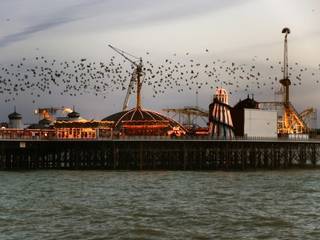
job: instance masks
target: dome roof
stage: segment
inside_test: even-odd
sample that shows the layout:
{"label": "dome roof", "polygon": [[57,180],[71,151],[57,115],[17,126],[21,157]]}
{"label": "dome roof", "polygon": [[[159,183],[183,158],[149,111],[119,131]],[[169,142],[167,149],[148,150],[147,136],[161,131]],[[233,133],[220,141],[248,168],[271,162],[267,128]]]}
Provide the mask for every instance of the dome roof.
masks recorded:
{"label": "dome roof", "polygon": [[215,95],[228,95],[228,94],[226,90],[222,88],[217,88],[215,92]]}
{"label": "dome roof", "polygon": [[39,125],[45,126],[48,125],[49,125],[53,122],[50,120],[45,118],[39,121]]}
{"label": "dome roof", "polygon": [[217,88],[214,95],[214,98],[216,98],[221,102],[227,104],[228,104],[228,93],[225,89],[221,88]]}
{"label": "dome roof", "polygon": [[133,109],[116,113],[107,117],[101,120],[106,121],[113,121],[114,123],[114,128],[118,130],[120,130],[124,122],[145,122],[149,125],[153,123],[165,122],[168,123],[171,128],[175,128],[178,127],[181,129],[185,130],[185,128],[180,124],[174,120],[159,113],[152,111],[139,108],[133,108]]}
{"label": "dome roof", "polygon": [[79,118],[80,116],[81,115],[77,112],[73,111],[69,113],[68,116],[70,118]]}
{"label": "dome roof", "polygon": [[18,113],[15,111],[14,112],[8,115],[9,120],[18,120],[22,119],[22,115]]}

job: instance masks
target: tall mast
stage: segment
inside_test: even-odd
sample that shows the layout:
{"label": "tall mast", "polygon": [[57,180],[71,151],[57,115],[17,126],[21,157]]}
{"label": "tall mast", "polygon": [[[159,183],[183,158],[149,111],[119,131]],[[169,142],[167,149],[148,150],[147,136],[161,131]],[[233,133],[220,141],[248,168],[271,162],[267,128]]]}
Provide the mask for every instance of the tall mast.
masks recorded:
{"label": "tall mast", "polygon": [[141,108],[141,90],[142,84],[141,80],[142,74],[142,58],[140,58],[140,61],[138,65],[137,66],[137,89],[136,104],[136,108]]}
{"label": "tall mast", "polygon": [[288,32],[285,28],[282,32],[285,33],[284,46],[284,63],[283,61],[284,66],[283,79],[288,79],[288,33],[290,33],[290,29]]}
{"label": "tall mast", "polygon": [[283,79],[279,81],[283,86],[285,91],[284,92],[283,102],[286,104],[289,104],[289,86],[291,85],[291,81],[289,80],[288,65],[288,35],[291,32],[289,28],[284,28],[282,31],[283,34],[285,34],[284,45],[284,58],[283,65],[284,63],[283,70]]}

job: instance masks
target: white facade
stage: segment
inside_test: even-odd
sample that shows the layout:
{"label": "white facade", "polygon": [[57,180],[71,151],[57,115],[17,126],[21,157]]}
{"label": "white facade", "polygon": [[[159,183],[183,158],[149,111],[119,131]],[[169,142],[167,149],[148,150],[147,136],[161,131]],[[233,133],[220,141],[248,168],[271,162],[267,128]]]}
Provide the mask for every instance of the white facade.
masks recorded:
{"label": "white facade", "polygon": [[244,136],[251,137],[273,138],[277,138],[277,112],[275,111],[269,111],[257,109],[244,109]]}
{"label": "white facade", "polygon": [[9,122],[8,126],[9,128],[18,129],[23,129],[24,127],[24,123],[23,125],[22,119],[10,119]]}

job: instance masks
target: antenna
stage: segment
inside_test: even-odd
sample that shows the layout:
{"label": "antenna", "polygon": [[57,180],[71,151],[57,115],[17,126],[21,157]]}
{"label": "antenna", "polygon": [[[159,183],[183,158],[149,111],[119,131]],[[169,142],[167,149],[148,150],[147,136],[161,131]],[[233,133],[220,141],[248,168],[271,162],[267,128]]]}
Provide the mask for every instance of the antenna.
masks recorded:
{"label": "antenna", "polygon": [[198,103],[198,89],[196,92],[196,106],[197,108],[199,104]]}

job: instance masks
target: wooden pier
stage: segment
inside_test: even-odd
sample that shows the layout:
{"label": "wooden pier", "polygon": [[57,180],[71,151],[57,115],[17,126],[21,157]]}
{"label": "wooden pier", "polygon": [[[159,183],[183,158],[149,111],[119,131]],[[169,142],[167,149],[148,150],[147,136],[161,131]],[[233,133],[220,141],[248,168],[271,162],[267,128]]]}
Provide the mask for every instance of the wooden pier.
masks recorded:
{"label": "wooden pier", "polygon": [[140,139],[76,140],[36,140],[28,139],[0,140],[0,170],[60,169],[94,169],[117,170],[239,170],[262,169],[283,169],[299,167],[317,167],[320,157],[320,141],[262,140],[249,140],[193,139]]}

